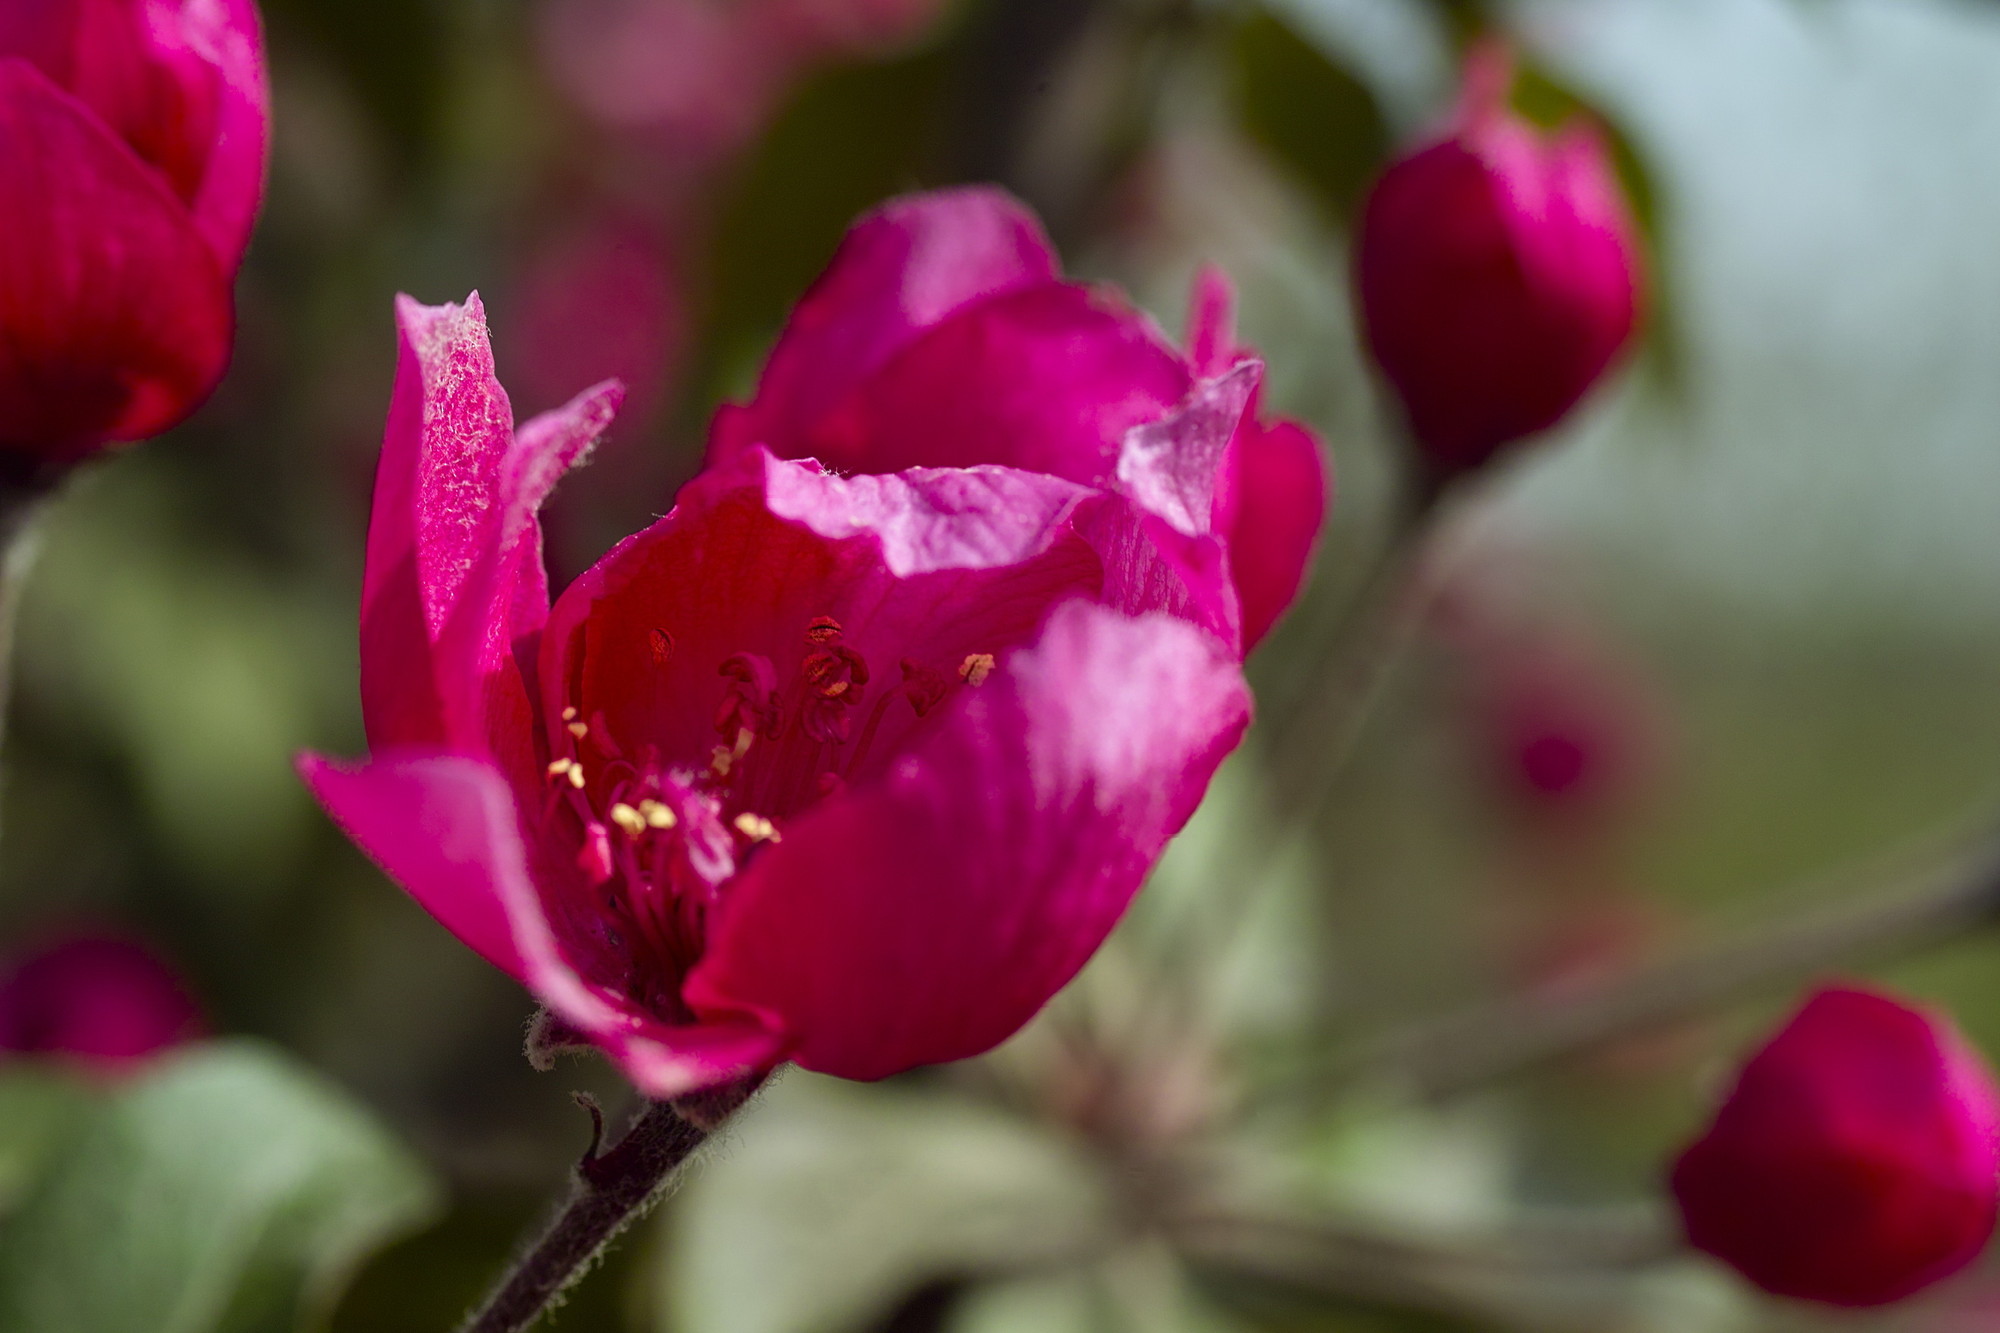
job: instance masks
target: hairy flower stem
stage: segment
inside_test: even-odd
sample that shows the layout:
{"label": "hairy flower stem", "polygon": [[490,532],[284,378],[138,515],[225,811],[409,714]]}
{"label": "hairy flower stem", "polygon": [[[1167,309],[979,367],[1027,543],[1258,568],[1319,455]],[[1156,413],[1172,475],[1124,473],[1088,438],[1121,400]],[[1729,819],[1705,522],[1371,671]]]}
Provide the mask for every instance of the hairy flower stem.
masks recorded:
{"label": "hairy flower stem", "polygon": [[[715,1129],[747,1100],[758,1084],[751,1082],[673,1103],[651,1102],[616,1144],[602,1151],[595,1139],[578,1166],[572,1194],[547,1230],[519,1258],[484,1305],[462,1326],[463,1333],[515,1333],[529,1328],[586,1270],[620,1232],[662,1196],[676,1171],[705,1143]],[[589,1106],[601,1134],[601,1115]]]}
{"label": "hairy flower stem", "polygon": [[1820,970],[1878,963],[2000,922],[2000,836],[1988,836],[1977,855],[1961,860],[1918,891],[1905,890],[1770,928],[1764,932],[1585,987],[1491,1003],[1404,1034],[1332,1073],[1341,1079],[1372,1078],[1432,1099],[1466,1091],[1527,1068],[1789,983]]}

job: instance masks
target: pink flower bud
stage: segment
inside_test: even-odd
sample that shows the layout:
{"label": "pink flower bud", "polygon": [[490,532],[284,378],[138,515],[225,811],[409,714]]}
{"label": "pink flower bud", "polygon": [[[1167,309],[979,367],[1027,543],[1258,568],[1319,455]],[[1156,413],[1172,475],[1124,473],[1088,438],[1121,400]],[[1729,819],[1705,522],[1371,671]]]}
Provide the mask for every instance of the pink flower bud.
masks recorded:
{"label": "pink flower bud", "polygon": [[1462,109],[1447,136],[1389,166],[1366,200],[1357,245],[1358,281],[1367,341],[1402,399],[1414,434],[1435,476],[1476,469],[1504,446],[1557,423],[1604,372],[1633,330],[1639,301],[1639,258],[1635,228],[1602,139],[1593,127],[1578,122],[1547,136],[1508,108],[1511,74],[1504,55],[1488,50],[1468,63]]}
{"label": "pink flower bud", "polygon": [[1819,991],[1747,1065],[1708,1132],[1682,1154],[1671,1175],[1690,1244],[1722,1259],[1771,1293],[1845,1306],[1873,1306],[1901,1299],[1959,1270],[1981,1251],[1994,1228],[2000,1173],[1996,1149],[2000,1094],[1987,1067],[1945,1017],[1872,992],[1836,988]]}
{"label": "pink flower bud", "polygon": [[114,1073],[159,1052],[200,1036],[203,1026],[198,1007],[177,974],[144,945],[121,936],[92,933],[64,937],[18,959],[0,975],[0,1051],[29,1055],[62,1057],[101,1073]]}
{"label": "pink flower bud", "polygon": [[0,468],[22,481],[75,461],[109,442],[141,439],[174,425],[205,399],[227,366],[233,337],[233,284],[262,195],[268,135],[268,95],[260,29],[252,0],[44,0],[0,12],[0,244]]}

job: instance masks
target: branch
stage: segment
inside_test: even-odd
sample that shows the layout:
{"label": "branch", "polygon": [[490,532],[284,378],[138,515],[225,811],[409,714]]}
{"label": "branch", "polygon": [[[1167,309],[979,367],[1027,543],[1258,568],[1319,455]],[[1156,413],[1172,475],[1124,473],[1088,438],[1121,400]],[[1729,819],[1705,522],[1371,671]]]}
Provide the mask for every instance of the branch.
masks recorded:
{"label": "branch", "polygon": [[1449,1096],[1533,1066],[1705,1011],[1719,1004],[1789,984],[1820,970],[1879,963],[2000,921],[2000,835],[1988,835],[1968,865],[1964,860],[1924,889],[1837,908],[1803,920],[1789,922],[1697,954],[1563,993],[1516,997],[1441,1020],[1394,1038],[1333,1072],[1344,1079],[1374,1077],[1430,1099]]}
{"label": "branch", "polygon": [[755,1081],[675,1103],[651,1102],[622,1138],[613,1147],[599,1152],[603,1121],[591,1105],[595,1130],[591,1147],[579,1163],[572,1195],[548,1229],[516,1262],[484,1305],[462,1327],[462,1333],[517,1333],[528,1328],[577,1280],[615,1237],[661,1196],[674,1173],[755,1090]]}

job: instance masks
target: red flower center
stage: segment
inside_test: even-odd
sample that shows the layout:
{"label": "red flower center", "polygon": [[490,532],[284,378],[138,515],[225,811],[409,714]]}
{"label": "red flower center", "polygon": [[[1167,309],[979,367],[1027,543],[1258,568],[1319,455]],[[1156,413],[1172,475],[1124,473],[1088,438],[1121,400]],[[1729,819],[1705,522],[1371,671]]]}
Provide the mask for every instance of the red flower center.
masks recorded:
{"label": "red flower center", "polygon": [[[783,678],[769,656],[750,652],[733,653],[717,668],[724,687],[713,717],[717,743],[704,759],[664,755],[657,744],[629,745],[612,735],[603,713],[564,707],[559,754],[547,767],[546,826],[571,823],[576,841],[575,863],[602,901],[619,946],[631,956],[634,996],[669,1011],[679,1008],[678,982],[701,956],[707,913],[723,886],[760,847],[782,841],[781,825],[845,784],[869,757],[884,720],[899,703],[921,720],[960,687],[982,684],[996,665],[992,654],[972,653],[951,673],[906,658],[900,664],[901,683],[870,695],[874,678],[866,659],[843,641],[843,627],[830,615],[810,620],[795,667]],[[646,637],[654,666],[665,670],[677,649],[672,633],[657,627]]]}

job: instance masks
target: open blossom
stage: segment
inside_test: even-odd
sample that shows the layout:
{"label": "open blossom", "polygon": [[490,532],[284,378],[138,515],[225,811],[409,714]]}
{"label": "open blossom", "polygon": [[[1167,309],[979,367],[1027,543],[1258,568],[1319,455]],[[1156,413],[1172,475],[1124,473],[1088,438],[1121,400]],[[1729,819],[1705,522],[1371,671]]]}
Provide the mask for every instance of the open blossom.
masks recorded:
{"label": "open blossom", "polygon": [[233,284],[262,195],[268,136],[268,94],[258,17],[250,0],[41,0],[0,11],[0,345],[0,457],[8,474],[28,479],[70,463],[109,442],[141,439],[174,425],[209,395],[228,364],[233,335]]}
{"label": "open blossom", "polygon": [[1671,1178],[1691,1244],[1728,1262],[1759,1286],[1776,1294],[1846,1306],[1870,1306],[1896,1301],[1960,1270],[1980,1253],[1992,1233],[2000,1194],[2000,1091],[1990,1070],[1944,1017],[1867,990],[1833,988],[1819,991],[1746,1066],[1709,1130],[1679,1158]]}
{"label": "open blossom", "polygon": [[1443,138],[1392,164],[1370,191],[1360,223],[1356,261],[1365,335],[1376,358],[1403,401],[1413,433],[1431,468],[1442,477],[1477,467],[1506,445],[1558,423],[1596,382],[1630,338],[1638,312],[1640,264],[1636,228],[1603,141],[1594,127],[1578,122],[1548,136],[1508,108],[1512,71],[1504,52],[1488,48],[1469,60],[1459,120]]}
{"label": "open blossom", "polygon": [[[1163,488],[1145,498],[1162,521],[1186,531],[1211,529],[1222,536],[1246,650],[1262,637],[1299,591],[1324,517],[1327,486],[1322,451],[1313,434],[1294,422],[1265,423],[1257,407],[1262,365],[1234,341],[1228,283],[1212,269],[1198,278],[1185,354],[1111,291],[1062,279],[1057,257],[1033,216],[1010,196],[989,187],[914,195],[890,202],[854,224],[827,270],[799,304],[769,359],[753,400],[720,412],[711,437],[711,460],[759,445],[787,458],[814,458],[844,473],[889,473],[905,468],[997,464],[1040,472],[1096,487],[1132,489],[1137,441],[1193,409],[1229,420],[1214,454],[1182,459],[1190,476],[1158,473]],[[1199,491],[1201,513],[1188,507]]]}
{"label": "open blossom", "polygon": [[0,968],[0,1052],[66,1060],[100,1072],[115,1072],[201,1035],[204,1027],[199,1009],[180,977],[146,945],[122,935],[93,931],[54,938]]}
{"label": "open blossom", "polygon": [[[1220,580],[1220,538],[1167,527],[1126,493],[1004,467],[939,468],[848,478],[747,445],[698,475],[665,518],[615,548],[549,606],[536,508],[608,424],[619,395],[606,385],[514,431],[476,300],[464,307],[401,306],[402,356],[375,495],[363,596],[361,693],[373,756],[353,767],[308,757],[302,772],[335,819],[434,915],[548,1006],[546,1033],[599,1046],[648,1094],[665,1098],[759,1073],[787,1059],[836,1075],[867,1079],[985,1051],[1027,1020],[1093,953],[1246,725],[1249,701],[1233,649],[1235,601]],[[1208,512],[1191,459],[1219,456],[1234,423],[1192,406],[1131,441],[1130,490],[1166,493],[1172,477]]]}

